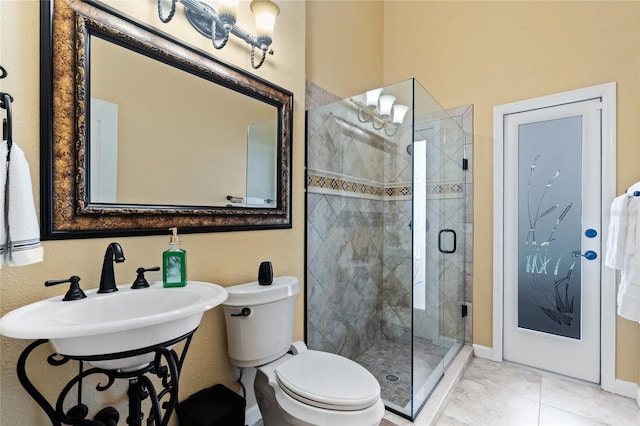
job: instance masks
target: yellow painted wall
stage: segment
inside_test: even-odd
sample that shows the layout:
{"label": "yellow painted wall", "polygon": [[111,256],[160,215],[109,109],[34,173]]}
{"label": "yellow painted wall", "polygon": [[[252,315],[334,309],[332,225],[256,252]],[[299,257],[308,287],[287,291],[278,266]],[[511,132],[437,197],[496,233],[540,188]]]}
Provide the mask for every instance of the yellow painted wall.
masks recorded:
{"label": "yellow painted wall", "polygon": [[[637,118],[640,114],[640,1],[417,1],[388,0],[339,2],[309,1],[307,7],[307,79],[341,97],[415,77],[446,108],[469,104],[474,104],[474,287],[473,332],[475,344],[492,347],[492,268],[493,106],[613,81],[617,82],[617,188],[619,193],[640,178],[640,122]],[[618,318],[616,376],[620,380],[640,383],[640,327],[634,323]],[[327,29],[329,21],[313,22],[317,18],[330,19],[337,10],[340,25]],[[357,56],[369,49],[366,56],[373,61],[368,69]],[[375,66],[379,62],[383,66],[382,82],[377,81]],[[320,46],[327,39],[335,42]],[[357,22],[367,22],[361,28]]]}
{"label": "yellow painted wall", "polygon": [[[293,275],[303,279],[304,255],[304,169],[305,4],[302,0],[280,2],[281,13],[276,24],[273,48],[275,52],[259,70],[252,71],[249,61],[249,49],[245,43],[230,42],[223,51],[214,51],[208,42],[194,31],[180,26],[178,22],[184,19],[182,12],[176,13],[176,22],[162,27],[162,31],[173,32],[182,39],[191,40],[213,55],[294,92],[293,177],[293,229],[285,230],[192,234],[182,235],[182,245],[188,252],[189,279],[214,282],[224,286],[255,280],[260,260],[272,260],[276,275]],[[14,140],[25,152],[32,175],[36,205],[39,210],[39,35],[39,1],[1,0],[0,5],[0,62],[8,71],[9,77],[0,81],[0,89],[14,95]],[[41,299],[63,294],[67,289],[60,287],[44,288],[44,280],[80,275],[83,289],[97,287],[104,252],[111,239],[44,241],[45,262],[18,268],[3,267],[0,271],[0,314]],[[235,389],[236,371],[228,361],[222,308],[218,307],[205,314],[201,325],[194,337],[184,366],[180,384],[180,399],[218,382]],[[44,415],[18,383],[15,368],[18,357],[29,342],[0,337],[0,425],[47,425]],[[114,266],[118,283],[127,283],[135,278],[135,268],[160,264],[161,254],[168,246],[168,236],[118,238],[125,252],[126,262]],[[41,361],[29,364],[28,369],[35,383],[41,387],[61,386],[73,374],[75,369],[45,367],[43,351]],[[159,27],[154,2],[136,2],[110,1],[109,3],[140,19],[154,20]],[[296,310],[294,338],[303,339],[303,298],[300,294]],[[121,403],[123,390],[121,385],[117,390],[102,393],[95,397],[86,395],[88,402],[93,398]],[[247,1],[241,1],[239,22],[249,30],[254,30]],[[160,279],[159,273],[152,273],[148,279]]]}
{"label": "yellow painted wall", "polygon": [[306,61],[306,76],[308,80],[342,98],[352,96],[383,85],[382,79],[383,15],[383,2],[367,0],[346,1],[324,0],[307,0],[306,13],[306,46],[307,50]]}

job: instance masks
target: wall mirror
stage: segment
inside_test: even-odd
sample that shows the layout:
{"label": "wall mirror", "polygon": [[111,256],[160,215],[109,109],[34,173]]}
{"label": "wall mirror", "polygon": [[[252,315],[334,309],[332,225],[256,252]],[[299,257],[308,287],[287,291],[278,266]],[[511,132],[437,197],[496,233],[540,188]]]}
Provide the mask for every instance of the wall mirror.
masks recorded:
{"label": "wall mirror", "polygon": [[157,30],[140,23],[98,2],[74,0],[52,0],[41,3],[41,162],[42,166],[41,211],[42,239],[82,238],[108,236],[166,234],[168,227],[177,226],[181,232],[207,232],[291,227],[291,142],[293,96],[290,92],[244,71],[224,63]]}

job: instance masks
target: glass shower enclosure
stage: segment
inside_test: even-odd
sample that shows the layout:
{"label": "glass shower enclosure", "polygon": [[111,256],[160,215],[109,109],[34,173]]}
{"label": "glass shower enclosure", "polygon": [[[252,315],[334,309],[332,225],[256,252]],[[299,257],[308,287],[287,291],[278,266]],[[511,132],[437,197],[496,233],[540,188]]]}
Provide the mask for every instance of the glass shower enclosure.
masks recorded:
{"label": "glass shower enclosure", "polygon": [[[462,316],[464,300],[464,131],[414,78],[356,96],[309,110],[307,114],[306,257],[306,340],[309,348],[335,353],[354,360],[369,370],[380,383],[382,397],[387,408],[407,418],[414,419],[442,377],[447,367],[464,343],[464,324]],[[393,102],[396,107],[385,110],[385,102]]]}

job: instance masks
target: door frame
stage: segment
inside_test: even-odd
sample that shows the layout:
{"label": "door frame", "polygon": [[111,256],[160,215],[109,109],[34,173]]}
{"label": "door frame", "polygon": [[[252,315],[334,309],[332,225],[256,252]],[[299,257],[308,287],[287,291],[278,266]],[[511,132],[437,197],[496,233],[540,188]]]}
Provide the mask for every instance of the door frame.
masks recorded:
{"label": "door frame", "polygon": [[[507,104],[494,107],[494,133],[493,232],[493,341],[491,353],[492,360],[499,362],[503,361],[503,299],[504,281],[503,264],[504,238],[502,225],[504,216],[503,187],[504,133],[504,116],[511,114],[565,104],[600,98],[602,103],[601,128],[602,196],[602,206],[601,245],[603,249],[608,236],[608,226],[610,215],[610,205],[616,195],[616,82],[603,84]],[[601,295],[600,356],[601,362],[600,385],[603,390],[615,392],[616,386],[615,369],[616,347],[616,287],[615,272],[612,268],[601,267]]]}

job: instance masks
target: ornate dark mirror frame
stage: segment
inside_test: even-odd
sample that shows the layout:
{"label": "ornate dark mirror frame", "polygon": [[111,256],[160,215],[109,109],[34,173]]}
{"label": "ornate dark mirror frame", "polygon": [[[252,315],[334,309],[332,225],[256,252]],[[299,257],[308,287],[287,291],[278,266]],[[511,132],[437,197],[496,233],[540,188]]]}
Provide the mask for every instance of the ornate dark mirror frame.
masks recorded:
{"label": "ornate dark mirror frame", "polygon": [[[118,236],[166,234],[169,227],[178,226],[181,233],[291,228],[291,159],[293,112],[293,93],[242,70],[224,63],[159,31],[137,22],[97,2],[74,0],[48,0],[41,2],[41,235],[42,240]],[[172,205],[154,206],[91,203],[88,198],[87,175],[87,111],[89,39],[90,34],[98,34],[128,48],[220,85],[276,107],[278,112],[277,204],[275,208],[198,207]]]}

